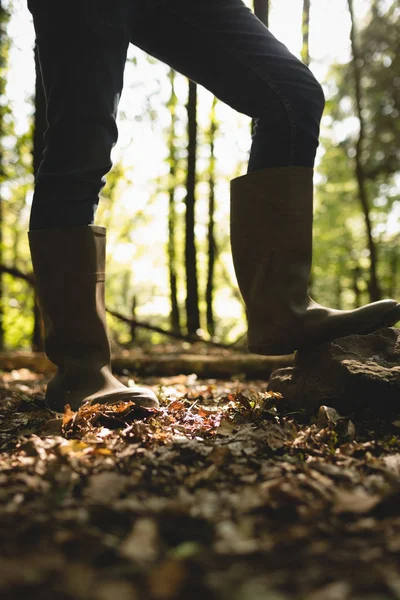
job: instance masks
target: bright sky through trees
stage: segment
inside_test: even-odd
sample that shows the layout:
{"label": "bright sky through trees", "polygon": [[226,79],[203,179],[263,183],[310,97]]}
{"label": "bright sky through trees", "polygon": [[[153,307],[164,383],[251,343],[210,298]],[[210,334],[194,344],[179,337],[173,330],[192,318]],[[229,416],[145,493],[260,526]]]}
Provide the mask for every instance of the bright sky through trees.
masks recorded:
{"label": "bright sky through trees", "polygon": [[[157,174],[154,169],[164,169],[163,161],[165,147],[160,128],[168,124],[169,118],[165,105],[169,92],[166,64],[158,63],[150,68],[142,51],[131,46],[129,56],[138,58],[138,66],[128,64],[125,75],[125,87],[120,104],[120,115],[125,115],[126,119],[119,118],[119,141],[113,153],[114,160],[121,159],[127,167],[132,165],[133,169],[127,174],[135,177],[137,192],[134,202],[137,209],[146,203],[148,181]],[[347,61],[349,53],[349,18],[346,0],[313,0],[311,14],[310,38],[311,68],[322,83],[328,68],[333,61]],[[27,101],[34,88],[34,68],[32,50],[34,35],[31,17],[24,0],[14,0],[14,7],[9,29],[13,44],[7,91],[17,119],[18,131],[26,130],[31,107]],[[222,175],[229,178],[239,161],[243,162],[247,160],[250,145],[249,118],[221,103],[218,107],[218,116],[222,124],[223,137],[217,145],[218,167]],[[302,0],[280,0],[271,3],[270,27],[275,36],[286,44],[293,53],[300,56]],[[161,81],[161,95],[152,100],[152,106],[158,113],[159,127],[151,128],[147,120],[132,127],[132,123],[140,112],[146,95],[158,89],[157,79]],[[212,95],[200,86],[198,116],[200,124],[206,126]],[[177,78],[176,85],[184,119],[184,105],[187,93],[187,86],[184,78]],[[356,0],[357,17],[362,19],[369,0]],[[339,136],[345,132],[337,131]],[[245,4],[253,5],[247,0]]]}
{"label": "bright sky through trees", "polygon": [[[127,175],[135,184],[126,186],[113,210],[113,221],[134,220],[136,212],[146,207],[146,214],[151,220],[151,225],[134,227],[134,242],[120,244],[117,239],[118,232],[114,226],[108,234],[108,245],[114,261],[127,264],[136,264],[135,281],[146,284],[156,268],[167,289],[164,249],[161,244],[166,242],[167,197],[162,191],[158,193],[156,201],[148,201],[155,190],[154,181],[157,176],[166,172],[167,166],[164,160],[167,151],[163,129],[169,125],[169,115],[166,105],[169,95],[168,66],[158,61],[150,66],[143,52],[131,45],[128,57],[137,59],[137,65],[128,62],[125,74],[125,88],[120,102],[118,143],[113,152],[113,160],[123,160]],[[26,131],[32,110],[31,98],[34,91],[34,68],[33,55],[34,33],[31,17],[24,0],[14,0],[9,30],[13,45],[10,60],[7,91],[20,133]],[[219,181],[216,188],[217,200],[216,225],[227,230],[229,219],[229,179],[244,173],[250,145],[250,118],[240,114],[220,102],[217,107],[217,116],[220,122],[216,151]],[[329,67],[333,62],[346,62],[349,57],[350,43],[349,36],[350,22],[346,0],[312,0],[311,7],[310,39],[311,69],[323,84]],[[284,43],[295,55],[300,56],[302,0],[272,0],[270,27],[273,34]],[[207,127],[212,94],[199,85],[198,121],[201,129]],[[176,77],[176,86],[182,123],[186,123],[187,80],[183,77]],[[205,203],[198,202],[196,219],[196,234],[199,240],[206,237],[206,216]],[[157,115],[157,120],[153,125],[147,117],[139,122],[138,115],[147,113],[144,104],[151,93],[150,106]],[[148,253],[142,252],[139,265],[136,248],[154,239],[160,242],[158,251],[151,245]],[[362,21],[370,0],[356,0],[355,5],[358,22]],[[169,309],[167,298],[165,297],[149,310],[166,314]],[[206,159],[199,143],[198,171],[206,167]],[[199,198],[207,193],[207,185],[199,184],[198,189]],[[184,189],[177,189],[177,199],[184,196]],[[341,137],[346,133],[337,129],[334,136]],[[226,257],[226,262],[233,273],[230,257]],[[243,165],[241,172],[237,172],[237,165]],[[184,210],[184,205],[178,203],[178,209]],[[247,5],[252,6],[252,2],[246,0]],[[183,127],[181,135],[187,135]],[[323,120],[323,133],[326,134]]]}
{"label": "bright sky through trees", "polygon": [[[349,19],[346,0],[313,0],[311,14],[310,38],[311,68],[319,80],[323,80],[327,69],[333,61],[347,61],[349,50]],[[14,108],[20,130],[26,129],[26,117],[30,110],[26,102],[34,87],[34,67],[32,53],[34,34],[30,13],[27,9],[25,0],[13,0],[14,5],[9,30],[13,45],[7,92]],[[281,0],[272,2],[270,27],[275,36],[286,44],[293,53],[299,56],[301,44],[301,14],[302,4],[301,0]],[[153,81],[158,77],[162,79],[167,67],[161,63],[151,68],[144,61],[140,61],[138,69],[127,69],[125,80],[126,86],[120,106],[120,111],[133,118],[135,110],[139,110],[145,88],[140,88],[136,92],[129,89],[136,81],[149,80],[149,89],[151,89],[151,74]],[[220,118],[227,119],[236,118],[237,113],[228,107],[223,106],[220,110]],[[358,18],[362,18],[369,0],[357,0],[355,4]],[[139,162],[144,162],[143,139],[139,138],[136,142]],[[131,46],[130,56],[143,56],[143,52]],[[125,146],[130,137],[124,137],[122,132],[118,146]],[[200,101],[199,118],[208,113],[208,106],[203,110]],[[164,96],[168,95],[168,82],[164,76],[165,86]],[[186,95],[185,83],[181,82],[181,94]],[[129,153],[133,158],[136,149],[131,146]],[[245,127],[242,134],[248,139],[248,131]],[[200,95],[205,98],[211,94],[206,91]],[[248,117],[244,117],[245,122],[249,122]],[[252,4],[247,0],[245,4]]]}

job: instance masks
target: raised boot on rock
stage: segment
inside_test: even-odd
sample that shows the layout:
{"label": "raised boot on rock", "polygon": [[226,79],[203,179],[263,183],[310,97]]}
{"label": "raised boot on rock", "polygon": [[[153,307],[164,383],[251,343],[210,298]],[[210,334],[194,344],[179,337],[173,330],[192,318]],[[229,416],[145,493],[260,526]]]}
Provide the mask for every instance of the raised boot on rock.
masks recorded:
{"label": "raised boot on rock", "polygon": [[159,407],[158,400],[150,389],[138,387],[127,388],[112,375],[110,362],[111,354],[106,322],[105,301],[105,278],[106,228],[97,226],[83,226],[52,229],[32,230],[28,233],[37,292],[45,326],[45,352],[49,359],[58,366],[57,373],[47,386],[46,401],[51,410],[62,412],[67,403],[75,410],[85,403],[132,401],[143,407]]}
{"label": "raised boot on rock", "polygon": [[239,287],[245,303],[248,320],[248,347],[250,352],[266,355],[279,355],[290,354],[298,349],[325,342],[352,334],[367,334],[386,326],[393,326],[400,318],[400,305],[394,300],[384,300],[372,303],[353,310],[336,310],[319,305],[308,296],[308,288],[312,259],[313,187],[313,169],[306,167],[276,167],[254,171],[231,181],[231,243],[233,260]]}

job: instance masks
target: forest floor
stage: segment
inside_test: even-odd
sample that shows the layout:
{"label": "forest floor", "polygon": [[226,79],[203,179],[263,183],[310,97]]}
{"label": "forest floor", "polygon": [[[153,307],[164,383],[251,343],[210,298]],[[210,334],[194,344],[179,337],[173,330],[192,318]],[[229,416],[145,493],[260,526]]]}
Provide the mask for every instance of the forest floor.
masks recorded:
{"label": "forest floor", "polygon": [[[48,411],[43,402],[46,377],[23,368],[0,374],[0,597],[9,600],[188,600],[200,598],[224,600],[382,600],[400,597],[400,420],[375,421],[339,415],[332,409],[322,407],[316,417],[290,413],[279,395],[266,392],[267,381],[199,380],[195,374],[143,379],[135,382],[150,386],[160,397],[160,410],[135,409],[129,402],[115,406],[95,406],[58,416]],[[134,381],[125,375],[120,380],[131,386]]]}

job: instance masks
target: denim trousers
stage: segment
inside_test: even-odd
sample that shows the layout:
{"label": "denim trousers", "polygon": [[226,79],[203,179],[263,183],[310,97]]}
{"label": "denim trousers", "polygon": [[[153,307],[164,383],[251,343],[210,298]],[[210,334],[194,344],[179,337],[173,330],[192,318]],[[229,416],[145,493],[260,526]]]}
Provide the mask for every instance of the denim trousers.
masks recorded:
{"label": "denim trousers", "polygon": [[110,155],[118,136],[116,120],[128,48],[131,43],[207,89],[219,99],[237,111],[255,119],[247,172],[272,167],[299,166],[313,167],[319,139],[319,128],[325,102],[322,88],[309,69],[281,43],[241,0],[72,0],[57,2],[53,0],[28,0],[28,7],[33,17],[39,59],[47,106],[47,126],[43,159],[37,174],[30,220],[30,229],[88,225],[93,223],[100,192],[105,183],[105,176],[112,166]]}

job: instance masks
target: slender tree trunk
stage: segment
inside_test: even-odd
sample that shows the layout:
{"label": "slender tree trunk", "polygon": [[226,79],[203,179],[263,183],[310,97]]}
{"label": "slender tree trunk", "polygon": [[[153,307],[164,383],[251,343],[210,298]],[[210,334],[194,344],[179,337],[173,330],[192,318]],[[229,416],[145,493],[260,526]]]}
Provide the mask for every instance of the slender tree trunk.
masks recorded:
{"label": "slender tree trunk", "polygon": [[215,151],[215,136],[217,125],[215,110],[217,100],[214,96],[210,118],[209,140],[210,150],[209,175],[209,190],[208,225],[208,264],[207,273],[206,296],[206,318],[208,331],[211,336],[215,336],[215,323],[213,306],[214,294],[214,285],[215,263],[217,251],[215,236],[215,224],[214,220],[215,208],[215,182],[216,178],[215,169],[216,164]]}
{"label": "slender tree trunk", "polygon": [[353,285],[353,290],[355,297],[355,305],[356,307],[360,307],[362,303],[361,298],[361,291],[359,286],[359,282],[361,274],[361,269],[358,264],[352,269]]}
{"label": "slender tree trunk", "polygon": [[[310,62],[309,47],[309,36],[310,14],[310,6],[311,0],[303,0],[302,19],[302,39],[301,58],[304,64],[309,66]],[[314,275],[314,269],[312,265],[308,285],[310,295],[313,295]]]}
{"label": "slender tree trunk", "polygon": [[365,127],[363,113],[362,111],[363,107],[362,86],[361,82],[362,74],[362,64],[356,40],[356,31],[353,0],[347,0],[351,21],[351,28],[350,35],[352,54],[352,64],[356,110],[359,123],[359,132],[356,144],[355,167],[355,173],[358,186],[358,195],[364,216],[367,238],[367,243],[370,256],[370,271],[369,292],[371,301],[377,301],[382,297],[377,275],[377,250],[375,242],[373,238],[369,207],[369,203],[366,185],[366,178],[362,161],[362,154],[365,135]]}
{"label": "slender tree trunk", "polygon": [[132,346],[136,340],[136,328],[134,323],[136,315],[135,313],[136,307],[136,296],[134,295],[130,298],[130,293],[131,273],[127,270],[122,277],[121,287],[121,291],[119,297],[121,307],[122,306],[126,306],[130,304],[131,307],[130,312],[132,319],[132,323],[129,328],[130,336],[129,342],[127,344],[128,346]]}
{"label": "slender tree trunk", "polygon": [[310,14],[310,6],[311,0],[303,0],[302,23],[302,45],[301,56],[303,63],[309,66],[310,62],[309,45],[309,36]]}
{"label": "slender tree trunk", "polygon": [[[356,258],[352,257],[352,262],[354,262],[354,266],[350,267],[349,274],[351,281],[353,292],[355,297],[354,308],[360,307],[363,303],[362,294],[359,284],[363,275],[363,270],[360,264]],[[350,231],[345,225],[346,235],[344,241],[344,249],[348,256],[352,256],[353,247],[353,242],[352,235]],[[339,272],[341,273],[345,272],[345,264],[341,258],[340,263]],[[340,308],[339,306],[335,307],[336,308]]]}
{"label": "slender tree trunk", "polygon": [[187,106],[188,122],[188,149],[187,172],[186,186],[185,245],[186,291],[186,314],[187,330],[190,335],[195,335],[200,326],[199,295],[197,273],[197,261],[196,244],[194,231],[195,219],[196,179],[196,161],[197,139],[197,84],[193,81],[189,80],[189,94]]}
{"label": "slender tree trunk", "polygon": [[[263,24],[267,27],[269,27],[269,18],[270,4],[270,0],[254,0],[253,4],[254,8],[254,13]],[[253,136],[255,129],[255,121],[253,118],[251,121],[251,135]]]}
{"label": "slender tree trunk", "polygon": [[[4,295],[3,276],[0,272],[0,351],[4,350],[5,327],[4,324]],[[0,191],[0,266],[2,266],[4,261],[3,256],[3,231],[4,225],[3,220],[3,204],[1,196],[1,188]],[[1,147],[0,150],[0,180],[3,176],[2,169],[2,158]],[[0,121],[0,140],[1,138],[1,123]]]}
{"label": "slender tree trunk", "polygon": [[171,85],[171,94],[168,107],[171,115],[171,123],[168,144],[169,149],[170,181],[168,193],[169,195],[168,218],[168,244],[167,248],[170,294],[170,323],[172,331],[180,333],[180,315],[178,299],[178,290],[176,248],[176,222],[175,197],[176,171],[177,160],[176,153],[176,133],[175,129],[176,119],[175,113],[177,102],[177,98],[174,87],[175,77],[175,70],[170,68],[169,77]]}
{"label": "slender tree trunk", "polygon": [[133,295],[132,299],[131,308],[131,314],[132,322],[130,325],[130,332],[131,342],[133,343],[136,341],[137,337],[137,332],[136,315],[137,303],[137,299],[136,295]]}
{"label": "slender tree trunk", "polygon": [[[8,52],[8,41],[6,33],[6,29],[9,16],[3,5],[1,0],[0,1],[0,96],[4,96],[6,85],[6,75]],[[3,276],[0,272],[0,351],[4,349],[5,328],[4,323],[4,295]],[[4,160],[1,141],[4,135],[5,121],[4,122],[5,108],[0,104],[0,182],[5,179],[4,166]],[[2,190],[0,186],[0,264],[2,267],[4,261],[3,242],[4,219],[2,193]]]}
{"label": "slender tree trunk", "polygon": [[257,17],[268,27],[269,25],[269,18],[270,0],[254,0],[254,12]]}
{"label": "slender tree trunk", "polygon": [[[390,271],[388,297],[392,298],[396,298],[398,294],[397,285],[398,274],[399,256],[399,247],[398,243],[393,245],[391,249],[391,253],[389,261]],[[400,236],[396,236],[399,243],[400,241]]]}
{"label": "slender tree trunk", "polygon": [[194,228],[195,226],[195,204],[196,170],[197,128],[197,84],[189,79],[189,92],[187,108],[188,118],[188,148],[187,177],[186,188],[187,186],[185,225],[186,226],[185,237],[185,258],[187,295],[186,296],[186,306],[187,328],[189,335],[194,335],[200,327],[199,298],[198,289],[197,266],[197,259]]}
{"label": "slender tree trunk", "polygon": [[[37,48],[36,47],[34,52],[36,73],[35,86],[35,107],[34,120],[33,143],[33,172],[35,180],[42,159],[44,147],[44,134],[47,127],[46,112],[46,103],[39,63]],[[38,303],[37,293],[34,290],[34,325],[32,335],[32,351],[44,351],[44,326]]]}
{"label": "slender tree trunk", "polygon": [[[180,313],[178,299],[178,286],[176,262],[175,232],[176,228],[176,220],[175,199],[174,190],[170,189],[169,194],[168,227],[169,236],[168,243],[169,280],[170,290],[170,302],[171,306],[170,319],[171,329],[176,332],[180,332]],[[175,170],[175,166],[171,170],[171,176]]]}
{"label": "slender tree trunk", "polygon": [[335,282],[335,294],[336,298],[335,307],[336,308],[340,310],[342,307],[342,288],[341,279],[340,275],[338,275]]}

